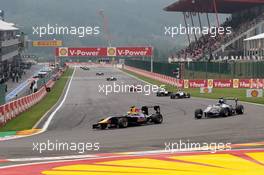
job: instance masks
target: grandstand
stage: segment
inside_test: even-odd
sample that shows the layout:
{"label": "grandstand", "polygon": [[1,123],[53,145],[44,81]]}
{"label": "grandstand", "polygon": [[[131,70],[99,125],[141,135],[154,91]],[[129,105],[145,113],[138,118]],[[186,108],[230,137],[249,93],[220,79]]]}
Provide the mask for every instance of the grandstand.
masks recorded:
{"label": "grandstand", "polygon": [[[204,35],[199,35],[193,34],[193,37],[188,34],[186,35],[189,42],[187,47],[179,51],[172,53],[171,61],[182,61],[190,60],[194,61],[203,60],[264,60],[264,38],[259,36],[264,32],[264,0],[180,0],[163,9],[170,12],[179,12],[183,13],[186,27],[188,23],[193,26],[196,19],[202,28],[201,17],[205,15],[206,16],[208,28],[212,27],[212,22],[208,16],[213,15],[217,24],[216,28],[223,27],[232,27],[232,34],[223,33],[211,38],[210,34]],[[230,14],[230,17],[228,18],[220,25],[219,14]],[[191,38],[195,38],[192,42]]]}
{"label": "grandstand", "polygon": [[12,23],[7,22],[3,19],[4,18],[0,19],[0,84],[2,84],[6,82],[13,76],[17,74],[21,77],[23,72],[20,65],[22,61],[21,56],[21,52],[23,51],[24,47],[24,42],[25,40],[23,32],[21,32],[19,28],[16,27],[14,23]]}

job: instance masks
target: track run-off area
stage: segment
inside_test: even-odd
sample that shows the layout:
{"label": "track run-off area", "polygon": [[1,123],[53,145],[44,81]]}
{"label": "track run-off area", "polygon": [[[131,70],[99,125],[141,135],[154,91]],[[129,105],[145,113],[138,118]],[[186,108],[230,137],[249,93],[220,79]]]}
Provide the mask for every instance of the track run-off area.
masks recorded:
{"label": "track run-off area", "polygon": [[[132,85],[144,83],[115,68],[107,67],[91,67],[89,71],[76,68],[66,96],[47,126],[45,132],[28,137],[10,140],[0,141],[0,175],[11,174],[21,175],[28,174],[64,175],[101,174],[177,174],[250,174],[264,174],[264,151],[263,147],[264,135],[264,106],[245,103],[245,114],[243,115],[221,118],[194,120],[194,110],[198,108],[204,108],[208,105],[216,103],[216,100],[212,100],[196,98],[172,100],[168,97],[158,97],[154,94],[146,95],[142,93],[112,93],[107,95],[99,91],[99,86],[115,83],[106,81],[107,77],[113,76],[117,78],[116,84],[127,84]],[[136,126],[123,129],[93,130],[92,125],[102,118],[113,115],[121,115],[126,113],[132,105],[140,107],[146,105],[159,105],[165,121],[159,125]],[[209,151],[191,151],[164,153],[165,148],[172,143],[179,143],[179,141],[187,143],[217,143],[230,144],[232,150],[213,153]],[[40,153],[36,146],[42,143],[90,143],[89,151],[81,152],[70,150],[44,150]],[[103,72],[105,76],[96,76],[96,72]],[[41,122],[38,127],[44,127],[46,122]],[[63,157],[68,160],[55,160]],[[70,160],[73,158],[82,160]]]}

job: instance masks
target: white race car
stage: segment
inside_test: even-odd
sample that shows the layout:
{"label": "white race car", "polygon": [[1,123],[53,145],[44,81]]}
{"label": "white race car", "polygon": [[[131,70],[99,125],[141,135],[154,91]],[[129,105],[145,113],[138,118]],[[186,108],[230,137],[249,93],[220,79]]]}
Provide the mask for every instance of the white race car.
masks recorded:
{"label": "white race car", "polygon": [[[244,106],[240,104],[238,104],[238,99],[228,99],[220,98],[218,103],[213,105],[210,105],[204,109],[205,110],[199,109],[195,110],[195,117],[196,119],[200,119],[203,117],[209,118],[210,117],[225,117],[235,115],[240,115],[244,113]],[[234,101],[235,103],[236,104],[231,104],[226,102],[228,101]]]}

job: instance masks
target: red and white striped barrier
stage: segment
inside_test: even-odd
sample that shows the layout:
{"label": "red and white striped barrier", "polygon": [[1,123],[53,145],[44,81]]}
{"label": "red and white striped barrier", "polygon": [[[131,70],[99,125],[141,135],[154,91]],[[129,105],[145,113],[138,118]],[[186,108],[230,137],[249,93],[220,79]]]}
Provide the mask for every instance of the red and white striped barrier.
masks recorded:
{"label": "red and white striped barrier", "polygon": [[147,71],[140,69],[128,66],[125,66],[124,68],[129,71],[136,73],[149,78],[159,81],[166,84],[170,84],[176,86],[178,85],[178,83],[177,79],[172,77],[156,73]]}
{"label": "red and white striped barrier", "polygon": [[[7,122],[13,119],[23,112],[25,111],[37,103],[41,100],[47,95],[46,87],[53,87],[55,83],[53,80],[49,80],[46,85],[41,88],[36,92],[31,94],[12,101],[0,106],[0,127],[6,125]],[[60,71],[58,74],[58,76],[59,78],[62,74]]]}
{"label": "red and white striped barrier", "polygon": [[141,75],[161,82],[167,84],[172,85],[179,88],[200,88],[204,87],[213,88],[235,88],[260,89],[264,89],[264,79],[208,79],[196,80],[189,79],[191,80],[185,79],[179,79],[181,80],[166,75],[155,73],[140,69],[128,66],[124,66],[124,69]]}

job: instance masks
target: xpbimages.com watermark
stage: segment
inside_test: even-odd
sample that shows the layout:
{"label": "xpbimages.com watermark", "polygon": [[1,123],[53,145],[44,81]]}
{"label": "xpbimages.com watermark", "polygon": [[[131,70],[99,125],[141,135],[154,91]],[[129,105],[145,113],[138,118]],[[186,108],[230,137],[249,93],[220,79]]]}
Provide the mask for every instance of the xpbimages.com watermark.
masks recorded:
{"label": "xpbimages.com watermark", "polygon": [[179,35],[192,35],[194,34],[199,36],[202,35],[210,35],[210,37],[214,38],[219,35],[231,35],[232,33],[232,27],[221,27],[223,26],[217,27],[212,27],[214,26],[208,27],[200,27],[192,26],[186,25],[188,26],[182,26],[184,25],[180,24],[177,26],[165,26],[164,29],[164,34],[165,36],[169,36],[173,38]]}
{"label": "xpbimages.com watermark", "polygon": [[101,30],[99,26],[60,26],[57,24],[54,25],[48,24],[45,26],[33,26],[32,29],[32,34],[35,35],[36,35],[41,38],[42,37],[46,36],[59,35],[69,35],[76,36],[80,38],[86,37],[87,36],[91,36],[98,35],[102,32],[99,30]]}
{"label": "xpbimages.com watermark", "polygon": [[63,142],[57,141],[59,140],[53,141],[48,140],[45,142],[33,142],[32,145],[32,150],[41,154],[45,152],[60,152],[69,151],[76,152],[79,154],[84,154],[85,152],[92,151],[99,151],[100,149],[100,143],[96,142],[97,143],[83,142],[77,142],[79,143],[73,142]]}
{"label": "xpbimages.com watermark", "polygon": [[139,93],[143,94],[147,96],[152,94],[154,93],[161,92],[165,92],[165,85],[159,85],[161,86],[155,85],[148,85],[150,84],[145,85],[137,84],[138,85],[126,84],[124,83],[118,84],[114,82],[113,84],[101,85],[98,86],[99,93],[104,93],[102,94],[108,95],[112,93]]}
{"label": "xpbimages.com watermark", "polygon": [[205,142],[200,143],[196,142],[190,142],[190,140],[185,141],[181,140],[180,140],[176,142],[166,142],[164,143],[165,149],[165,151],[174,153],[172,152],[190,151],[210,151],[211,153],[215,153],[218,151],[228,151],[232,149],[231,144],[232,143],[226,143],[218,142],[220,143],[213,142],[209,143]]}

